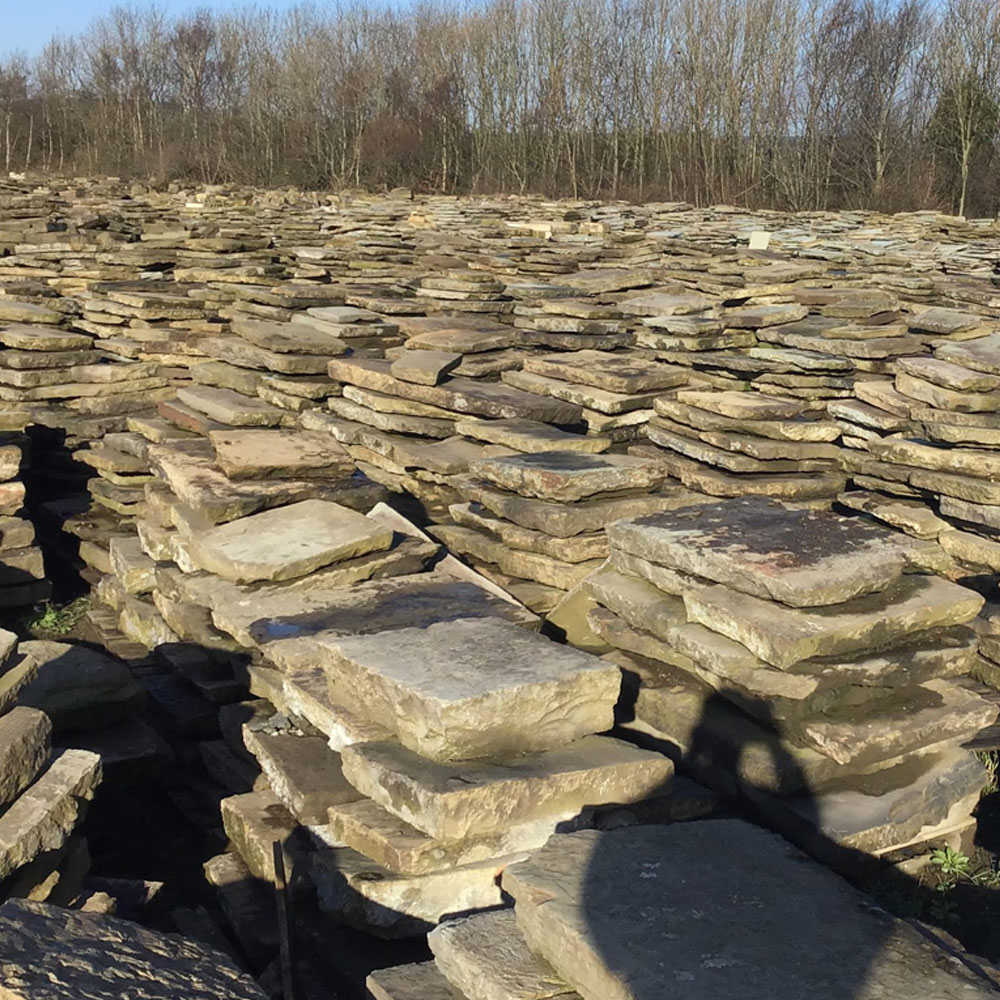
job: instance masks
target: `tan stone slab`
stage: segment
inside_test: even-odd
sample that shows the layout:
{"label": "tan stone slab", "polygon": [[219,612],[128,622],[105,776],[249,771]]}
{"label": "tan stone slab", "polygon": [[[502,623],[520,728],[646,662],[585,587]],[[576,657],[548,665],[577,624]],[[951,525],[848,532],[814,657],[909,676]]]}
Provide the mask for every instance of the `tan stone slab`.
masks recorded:
{"label": "tan stone slab", "polygon": [[332,478],[339,474],[349,475],[353,465],[345,449],[330,435],[304,430],[253,430],[211,431],[208,436],[214,449],[219,467],[230,479],[307,478],[323,476]]}
{"label": "tan stone slab", "polygon": [[888,648],[917,632],[966,623],[976,616],[984,600],[975,592],[936,577],[910,575],[875,595],[866,595],[838,605],[800,609],[783,606],[718,585],[686,592],[683,599],[690,619],[743,644],[766,662],[785,669],[804,659]]}
{"label": "tan stone slab", "polygon": [[71,749],[58,752],[46,770],[0,815],[0,878],[5,878],[18,868],[33,860],[39,853],[57,849],[63,844],[82,817],[85,802],[91,799],[101,779],[100,756],[88,751]]}
{"label": "tan stone slab", "polygon": [[549,1000],[554,997],[563,1000],[581,1000],[548,964],[529,949],[518,927],[513,909],[505,909],[443,922],[428,934],[428,943],[434,955],[436,964],[450,982],[461,990],[462,994],[470,1000]]}
{"label": "tan stone slab", "polygon": [[636,802],[664,792],[673,774],[673,764],[662,755],[643,750],[618,740],[594,736],[541,754],[512,757],[502,762],[442,764],[429,761],[393,742],[359,744],[344,748],[342,758],[345,776],[356,788],[392,814],[434,838],[451,841],[480,836],[492,836],[510,827],[553,817],[570,818],[589,805]]}
{"label": "tan stone slab", "polygon": [[422,629],[406,629],[371,635],[324,639],[319,642],[330,679],[332,700],[363,707],[369,718],[391,729],[409,749],[435,760],[478,758],[543,751],[609,728],[620,687],[620,672],[594,657],[554,643],[513,624],[485,618],[436,623]]}
{"label": "tan stone slab", "polygon": [[325,566],[390,548],[393,531],[345,507],[323,500],[307,500],[194,533],[188,540],[190,554],[200,568],[236,582],[281,581],[303,576]]}

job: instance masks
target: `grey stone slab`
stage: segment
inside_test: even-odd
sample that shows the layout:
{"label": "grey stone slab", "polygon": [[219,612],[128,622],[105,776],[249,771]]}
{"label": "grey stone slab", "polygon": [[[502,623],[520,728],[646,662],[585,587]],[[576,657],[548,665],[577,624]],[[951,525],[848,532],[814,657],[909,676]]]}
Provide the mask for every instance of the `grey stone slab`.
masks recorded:
{"label": "grey stone slab", "polygon": [[101,765],[99,755],[83,750],[70,749],[57,752],[47,768],[0,816],[0,880],[32,860],[40,853],[60,848],[82,818],[86,803],[91,799],[101,779]]}
{"label": "grey stone slab", "polygon": [[915,996],[932,996],[939,1000],[990,997],[994,991],[908,925],[894,919],[838,877],[809,860],[780,837],[739,820],[712,820],[699,823],[636,828],[608,833],[584,832],[557,838],[528,861],[509,866],[503,877],[504,888],[515,897],[517,922],[529,946],[587,1000],[648,1000],[697,995],[764,1000],[822,995],[860,1000],[908,1000]]}
{"label": "grey stone slab", "polygon": [[6,805],[18,796],[35,778],[49,760],[52,724],[44,713],[28,707],[20,706],[0,718],[0,806]]}
{"label": "grey stone slab", "polygon": [[825,511],[794,510],[767,498],[745,497],[639,517],[608,526],[610,545],[653,563],[724,584],[736,590],[797,607],[837,604],[863,594],[877,592],[894,583],[913,562],[907,553],[925,544],[858,519],[844,517]]}

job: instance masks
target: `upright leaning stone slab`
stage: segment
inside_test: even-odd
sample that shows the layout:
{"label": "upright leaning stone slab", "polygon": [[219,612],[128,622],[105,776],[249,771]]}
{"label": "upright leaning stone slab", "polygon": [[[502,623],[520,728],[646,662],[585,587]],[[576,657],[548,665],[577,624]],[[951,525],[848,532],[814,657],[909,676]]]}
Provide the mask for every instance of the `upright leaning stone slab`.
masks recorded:
{"label": "upright leaning stone slab", "polygon": [[608,536],[612,546],[650,562],[724,584],[735,590],[798,607],[836,604],[863,594],[880,591],[898,579],[908,565],[907,553],[922,543],[856,518],[846,518],[824,511],[792,510],[773,500],[760,497],[748,497],[651,514],[608,526]]}
{"label": "upright leaning stone slab", "polygon": [[339,638],[324,642],[332,700],[364,707],[370,717],[398,735],[402,743],[419,754],[435,760],[477,758],[539,752],[611,727],[620,685],[618,669],[586,653],[555,644],[514,624],[488,619],[443,622],[424,628]]}
{"label": "upright leaning stone slab", "polygon": [[141,927],[129,921],[17,899],[0,906],[0,996],[10,1000],[120,1000],[126,996],[151,1000],[176,1000],[180,997],[202,1000],[264,1000],[265,995],[251,977],[240,972],[227,956],[205,945]]}
{"label": "upright leaning stone slab", "polygon": [[189,543],[190,555],[200,568],[236,582],[275,581],[295,579],[332,563],[390,548],[393,533],[388,527],[336,503],[320,500],[306,500],[295,504],[267,511],[192,534]]}
{"label": "upright leaning stone slab", "polygon": [[530,947],[586,1000],[665,1000],[686,997],[751,1000],[820,997],[841,1000],[912,1000],[916,996],[941,1000],[985,1000],[995,992],[909,926],[887,914],[837,876],[813,862],[776,835],[739,820],[720,820],[686,824],[639,827],[608,833],[586,832],[557,837],[530,859],[507,867],[502,886],[515,898],[517,922]]}

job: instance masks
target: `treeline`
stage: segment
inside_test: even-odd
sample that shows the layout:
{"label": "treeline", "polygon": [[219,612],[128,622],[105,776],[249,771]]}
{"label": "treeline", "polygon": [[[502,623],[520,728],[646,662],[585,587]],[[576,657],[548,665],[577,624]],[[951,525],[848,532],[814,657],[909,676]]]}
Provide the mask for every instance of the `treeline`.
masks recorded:
{"label": "treeline", "polygon": [[994,0],[454,0],[396,8],[303,5],[283,14],[260,8],[168,18],[154,8],[118,7],[78,37],[55,37],[36,58],[13,54],[0,61],[0,164],[4,169],[327,187],[404,185],[437,192],[537,192],[578,197],[672,199],[794,209],[937,207],[971,215],[994,214],[1000,204],[1000,4]]}

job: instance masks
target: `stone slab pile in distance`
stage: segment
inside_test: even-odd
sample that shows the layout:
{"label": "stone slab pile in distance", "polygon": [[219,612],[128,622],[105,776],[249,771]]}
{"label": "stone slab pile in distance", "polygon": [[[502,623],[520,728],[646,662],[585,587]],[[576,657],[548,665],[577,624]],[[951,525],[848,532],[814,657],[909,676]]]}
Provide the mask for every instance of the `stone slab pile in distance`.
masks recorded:
{"label": "stone slab pile in distance", "polygon": [[677,983],[710,997],[744,997],[753,1000],[809,994],[821,985],[828,995],[868,1000],[905,1000],[915,994],[950,1000],[994,997],[994,987],[906,922],[893,918],[856,889],[803,855],[777,835],[737,819],[605,831],[586,831],[555,838],[528,860],[509,865],[501,881],[514,907],[445,921],[428,935],[434,961],[379,970],[369,977],[368,987],[373,1000],[493,1000],[501,997],[570,1000],[627,1000],[680,995]]}
{"label": "stone slab pile in distance", "polygon": [[472,463],[485,456],[488,442],[466,435],[458,427],[459,421],[524,421],[570,428],[580,422],[581,409],[575,404],[547,398],[506,385],[446,372],[448,367],[437,351],[408,351],[396,361],[346,358],[330,361],[330,377],[343,384],[343,399],[330,399],[331,417],[316,413],[304,414],[303,427],[328,430],[345,446],[362,472],[395,492],[406,493],[420,502],[430,520],[447,520],[447,508],[462,499],[455,485],[458,478],[467,473]]}
{"label": "stone slab pile in distance", "polygon": [[975,662],[978,635],[970,626],[984,603],[981,595],[937,575],[944,556],[939,546],[826,511],[793,510],[766,498],[743,498],[648,515],[609,526],[610,558],[583,586],[593,603],[587,624],[626,672],[634,692],[634,719],[625,727],[665,751],[716,790],[741,796],[758,806],[768,820],[815,854],[845,864],[854,850],[881,856],[968,828],[985,779],[981,763],[961,745],[994,721],[997,709],[962,681]]}

